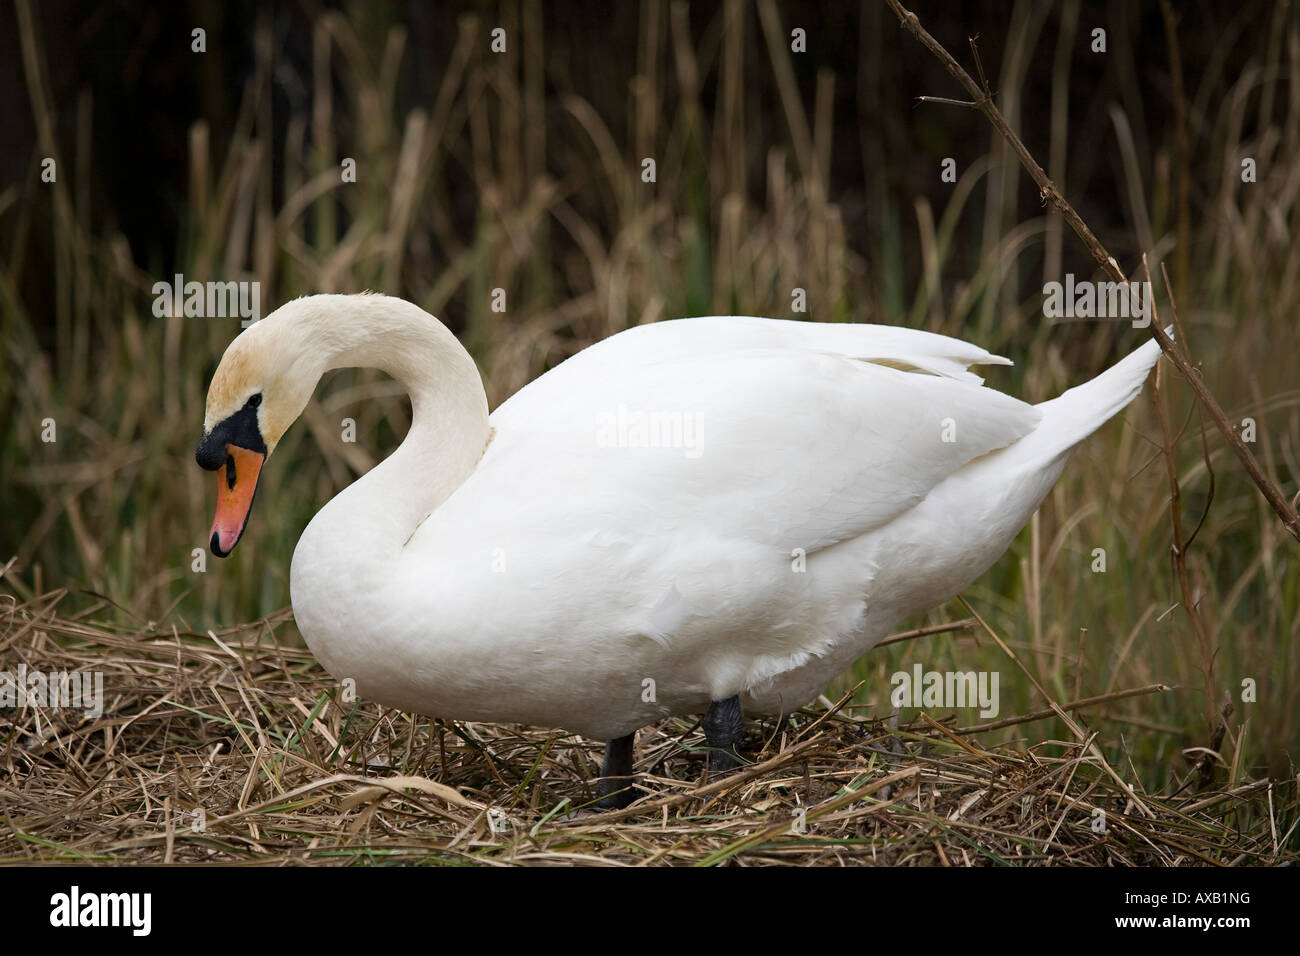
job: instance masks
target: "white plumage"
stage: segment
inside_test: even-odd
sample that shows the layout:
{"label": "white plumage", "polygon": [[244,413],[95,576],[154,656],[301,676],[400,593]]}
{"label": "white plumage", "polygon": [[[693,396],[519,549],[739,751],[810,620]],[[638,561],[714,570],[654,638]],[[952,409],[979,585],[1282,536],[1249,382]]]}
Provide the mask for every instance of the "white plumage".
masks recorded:
{"label": "white plumage", "polygon": [[737,693],[749,713],[788,712],[806,703],[905,616],[946,601],[998,559],[1056,480],[1071,448],[1134,398],[1159,351],[1151,341],[1095,380],[1035,407],[983,386],[970,366],[1010,363],[966,342],[899,328],[724,317],[677,320],[627,330],[583,351],[519,391],[489,417],[480,380],[469,356],[439,322],[401,299],[370,296],[312,296],[286,305],[232,342],[209,394],[208,427],[235,414],[253,388],[267,397],[257,416],[270,451],[327,368],[360,364],[382,367],[409,388],[414,409],[412,429],[398,451],[320,510],[293,554],[291,586],[294,615],[311,649],[334,677],[355,679],[360,694],[390,706],[450,718],[552,725],[600,739],[619,738],[667,714],[693,714]]}

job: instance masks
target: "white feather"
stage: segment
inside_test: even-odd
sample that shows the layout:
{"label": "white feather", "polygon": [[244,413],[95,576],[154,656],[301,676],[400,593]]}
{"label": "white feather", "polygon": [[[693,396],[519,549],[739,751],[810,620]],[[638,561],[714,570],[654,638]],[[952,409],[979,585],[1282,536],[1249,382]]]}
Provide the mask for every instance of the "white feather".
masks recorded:
{"label": "white feather", "polygon": [[[947,600],[984,572],[1002,553],[1058,477],[1069,450],[1134,397],[1158,353],[1148,345],[1096,380],[1036,408],[981,385],[970,365],[1010,363],[966,342],[906,329],[721,317],[664,322],[620,333],[580,353],[530,384],[481,422],[450,397],[482,386],[465,372],[449,372],[446,340],[432,336],[425,355],[412,325],[437,322],[397,299],[322,296],[278,319],[288,325],[331,316],[339,343],[321,365],[350,364],[362,353],[406,382],[416,410],[411,433],[398,452],[327,505],[303,534],[292,567],[293,609],[308,644],[336,678],[354,677],[360,693],[391,706],[446,717],[557,726],[603,740],[622,736],[665,714],[701,713],[712,702],[740,693],[749,712],[788,712],[815,697],[832,677],[880,640],[903,617]],[[629,447],[625,432],[608,439],[621,414],[625,423],[643,414],[696,425],[694,448],[683,432],[675,447]],[[379,335],[399,328],[403,354],[385,362]]]}

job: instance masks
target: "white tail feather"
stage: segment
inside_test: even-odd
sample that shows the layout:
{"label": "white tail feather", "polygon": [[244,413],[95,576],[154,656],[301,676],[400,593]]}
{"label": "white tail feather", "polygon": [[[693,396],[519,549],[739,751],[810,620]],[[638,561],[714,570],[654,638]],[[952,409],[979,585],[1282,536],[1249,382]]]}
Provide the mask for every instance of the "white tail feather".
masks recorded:
{"label": "white tail feather", "polygon": [[1042,413],[1042,419],[1032,433],[1018,443],[1022,451],[1039,460],[1068,452],[1131,403],[1140,393],[1148,375],[1161,353],[1159,344],[1151,339],[1109,369],[1087,382],[1068,390],[1056,398],[1034,406]]}
{"label": "white tail feather", "polygon": [[1043,419],[1036,431],[1054,433],[1059,442],[1059,451],[1066,451],[1086,438],[1130,404],[1140,393],[1148,375],[1162,352],[1156,340],[1150,340],[1109,369],[1087,382],[1068,390],[1058,397],[1037,406],[1043,414]]}

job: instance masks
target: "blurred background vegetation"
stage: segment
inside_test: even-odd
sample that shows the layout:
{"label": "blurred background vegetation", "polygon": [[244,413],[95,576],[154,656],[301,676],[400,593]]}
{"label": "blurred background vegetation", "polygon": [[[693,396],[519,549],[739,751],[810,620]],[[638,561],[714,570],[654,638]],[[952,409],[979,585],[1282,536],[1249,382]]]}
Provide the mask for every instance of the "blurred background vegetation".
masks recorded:
{"label": "blurred background vegetation", "polygon": [[[1044,281],[1096,277],[1093,265],[977,111],[916,100],[963,93],[881,3],[645,0],[638,4],[316,2],[16,2],[0,11],[0,565],[13,558],[0,590],[123,627],[195,630],[253,620],[288,605],[288,564],[297,536],[318,507],[395,447],[409,422],[409,404],[381,373],[336,371],[267,467],[250,529],[232,559],[193,570],[212,518],[213,477],[193,464],[208,380],[239,319],[153,317],[151,285],[172,279],[260,281],[263,313],[299,294],[372,289],[411,299],[446,322],[474,353],[493,405],[570,354],[625,327],[668,317],[728,313],[791,317],[792,289],[807,289],[808,320],[892,323],[958,335],[1016,360],[1014,369],[990,369],[988,385],[1037,402],[1091,377],[1148,336],[1124,323],[1042,318]],[[1288,496],[1300,480],[1300,419],[1295,357],[1300,338],[1300,32],[1294,3],[913,2],[910,9],[973,73],[972,37],[1000,109],[1126,271],[1166,262],[1193,357],[1232,420],[1256,419],[1256,455]],[[1205,437],[1186,386],[1164,371],[1186,525],[1205,519],[1187,559],[1213,646],[1198,647],[1171,574],[1169,492],[1150,392],[1081,448],[1029,529],[966,597],[1061,701],[1161,681],[1177,689],[1086,712],[1153,789],[1187,771],[1182,748],[1209,743],[1208,716],[1228,693],[1237,702],[1221,752],[1229,783],[1248,772],[1292,776],[1300,731],[1300,580],[1295,547],[1211,427]],[[894,645],[868,655],[844,681],[875,714],[888,713],[889,673],[912,665],[1001,670],[1004,716],[1043,706],[1026,681],[987,640],[968,630]],[[1045,721],[1026,731],[1034,741],[1068,733]],[[955,602],[914,624],[966,617]],[[1239,702],[1242,678],[1258,681],[1258,703]],[[491,289],[507,290],[508,312],[490,311]],[[357,420],[356,444],[341,441],[342,418]],[[1107,572],[1093,573],[1093,548],[1107,549]],[[1255,159],[1258,181],[1242,183],[1242,159]],[[342,159],[356,159],[356,183],[341,181]],[[656,159],[656,183],[640,179],[645,157]],[[791,52],[794,29],[806,30],[807,52]],[[191,51],[194,28],[206,30],[206,53]],[[56,159],[57,181],[41,181],[45,157]],[[958,182],[942,182],[941,161],[951,157]],[[44,419],[55,419],[58,441],[42,442]],[[506,52],[490,50],[495,28],[505,29]],[[1106,30],[1106,52],[1093,52],[1093,29]]]}

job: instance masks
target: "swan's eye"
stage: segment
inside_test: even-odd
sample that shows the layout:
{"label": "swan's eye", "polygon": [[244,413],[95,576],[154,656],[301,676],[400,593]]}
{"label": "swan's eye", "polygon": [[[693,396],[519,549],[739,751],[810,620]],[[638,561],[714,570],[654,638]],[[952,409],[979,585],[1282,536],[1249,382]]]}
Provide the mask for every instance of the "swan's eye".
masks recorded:
{"label": "swan's eye", "polygon": [[246,407],[250,407],[255,408],[261,404],[262,398],[262,394],[259,392],[251,396],[246,403]]}

